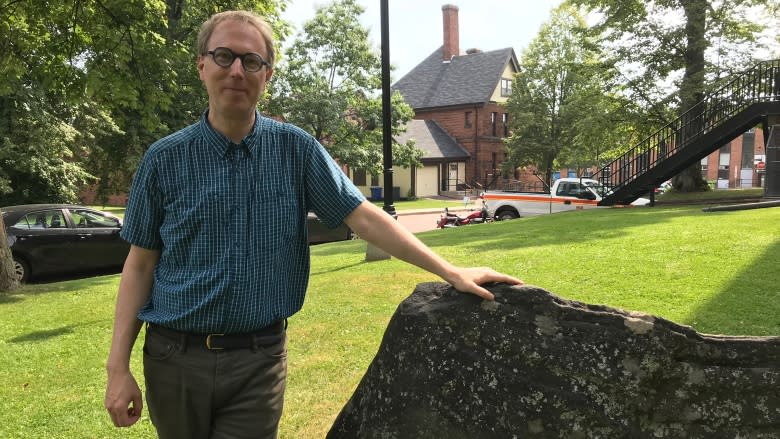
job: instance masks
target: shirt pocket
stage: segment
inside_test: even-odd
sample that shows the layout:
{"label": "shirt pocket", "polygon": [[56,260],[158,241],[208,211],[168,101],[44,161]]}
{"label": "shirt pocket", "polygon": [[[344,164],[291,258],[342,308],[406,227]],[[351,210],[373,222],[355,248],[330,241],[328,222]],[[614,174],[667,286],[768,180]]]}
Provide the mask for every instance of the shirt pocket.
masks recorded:
{"label": "shirt pocket", "polygon": [[277,188],[269,188],[259,183],[254,189],[252,204],[252,216],[249,221],[250,235],[254,234],[256,237],[255,241],[261,249],[268,251],[280,251],[294,245],[302,231],[301,226],[302,222],[301,218],[305,216],[299,203],[293,191]]}
{"label": "shirt pocket", "polygon": [[206,240],[219,243],[229,239],[230,225],[229,220],[235,212],[235,206],[232,206],[230,193],[212,185],[203,185],[196,188],[191,188],[186,195],[179,198],[177,207],[169,211],[173,212],[169,217],[167,232],[180,241],[197,243]]}

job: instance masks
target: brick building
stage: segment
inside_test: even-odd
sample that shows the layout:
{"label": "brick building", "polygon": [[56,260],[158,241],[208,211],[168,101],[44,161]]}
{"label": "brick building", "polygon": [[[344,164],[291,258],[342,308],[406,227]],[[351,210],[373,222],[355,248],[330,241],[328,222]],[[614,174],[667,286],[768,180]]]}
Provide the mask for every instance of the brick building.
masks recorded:
{"label": "brick building", "polygon": [[[443,9],[443,45],[434,52],[393,85],[393,90],[399,91],[414,110],[416,120],[436,122],[436,129],[441,129],[447,136],[428,136],[424,139],[411,136],[425,153],[422,161],[425,168],[413,170],[395,170],[393,175],[398,175],[400,184],[406,183],[416,196],[434,195],[460,190],[466,187],[482,188],[495,187],[502,182],[498,170],[505,156],[503,138],[508,135],[508,115],[503,105],[511,93],[512,80],[519,67],[513,48],[507,48],[484,52],[478,49],[460,50],[458,24],[458,6],[444,4]],[[460,148],[435,143],[437,139],[447,143],[455,142]],[[400,140],[411,138],[408,134]]]}
{"label": "brick building", "polygon": [[764,132],[759,129],[752,129],[728,143],[715,152],[701,160],[702,173],[706,180],[713,182],[715,187],[720,189],[737,188],[762,187],[764,175],[762,167],[765,160]]}

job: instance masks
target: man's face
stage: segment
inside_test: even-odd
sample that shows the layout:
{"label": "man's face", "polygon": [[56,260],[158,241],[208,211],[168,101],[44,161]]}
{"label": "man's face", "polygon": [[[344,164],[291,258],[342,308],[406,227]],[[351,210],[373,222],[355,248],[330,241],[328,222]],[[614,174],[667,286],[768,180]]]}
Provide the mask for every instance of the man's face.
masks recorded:
{"label": "man's face", "polygon": [[[267,81],[271,78],[273,72],[267,65],[256,72],[245,72],[240,59],[236,58],[231,66],[227,68],[222,67],[216,64],[210,55],[201,55],[198,59],[197,66],[200,78],[206,87],[209,97],[209,110],[214,116],[231,119],[253,117],[255,108],[258,101],[265,89]],[[230,49],[236,54],[257,53],[267,60],[268,54],[263,37],[258,29],[249,24],[234,20],[226,20],[217,25],[211,36],[207,47],[209,51],[222,47]]]}

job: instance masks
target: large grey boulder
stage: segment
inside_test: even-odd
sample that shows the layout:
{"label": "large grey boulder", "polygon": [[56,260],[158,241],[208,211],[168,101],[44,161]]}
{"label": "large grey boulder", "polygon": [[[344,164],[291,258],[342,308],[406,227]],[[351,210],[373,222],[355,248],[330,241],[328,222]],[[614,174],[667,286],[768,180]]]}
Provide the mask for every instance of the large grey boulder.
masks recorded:
{"label": "large grey boulder", "polygon": [[456,292],[444,283],[423,283],[397,308],[376,356],[348,404],[342,410],[327,437],[364,439],[471,438],[780,438],[780,337],[735,337],[702,335],[689,328],[653,316],[561,299],[539,288],[498,285],[489,288],[496,296],[494,303]]}

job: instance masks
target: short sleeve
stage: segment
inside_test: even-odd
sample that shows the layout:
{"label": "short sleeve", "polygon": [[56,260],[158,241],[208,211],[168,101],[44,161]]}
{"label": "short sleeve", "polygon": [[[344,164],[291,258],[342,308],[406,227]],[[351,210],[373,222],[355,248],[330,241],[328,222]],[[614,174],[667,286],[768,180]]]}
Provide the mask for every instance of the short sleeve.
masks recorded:
{"label": "short sleeve", "polygon": [[142,248],[160,250],[163,245],[160,232],[163,216],[163,209],[162,196],[159,185],[159,177],[151,148],[144,157],[134,177],[125,214],[122,230],[120,234],[123,239],[131,244]]}
{"label": "short sleeve", "polygon": [[346,217],[366,199],[358,188],[354,185],[327,152],[321,144],[312,138],[312,144],[306,162],[307,191],[310,208],[328,227],[334,228],[341,224]]}

